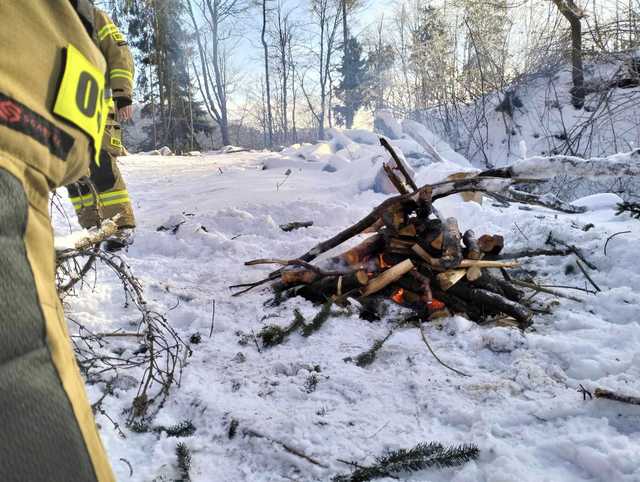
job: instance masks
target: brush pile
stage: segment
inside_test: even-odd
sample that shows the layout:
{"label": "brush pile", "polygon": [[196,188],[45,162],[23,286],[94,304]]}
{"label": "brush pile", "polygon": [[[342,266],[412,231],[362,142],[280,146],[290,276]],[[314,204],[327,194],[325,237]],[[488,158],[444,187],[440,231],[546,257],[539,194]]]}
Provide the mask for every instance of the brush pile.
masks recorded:
{"label": "brush pile", "polygon": [[[514,186],[540,181],[533,179],[519,179],[500,173],[500,177],[495,176],[495,171],[484,173],[471,177],[418,187],[408,173],[406,167],[385,140],[380,140],[394,158],[384,168],[400,195],[386,200],[360,221],[301,256],[292,260],[264,259],[249,261],[245,265],[275,264],[283,266],[262,281],[231,287],[242,288],[235,296],[268,282],[276,294],[275,303],[299,295],[314,302],[353,303],[360,306],[371,305],[372,301],[389,300],[413,310],[423,320],[456,313],[480,323],[497,318],[524,329],[531,323],[533,311],[526,302],[522,286],[527,284],[511,278],[507,270],[518,267],[518,261],[502,253],[505,238],[497,234],[483,233],[479,236],[471,230],[461,231],[457,220],[453,217],[443,218],[432,204],[435,200],[458,193],[469,195],[483,193],[502,202],[523,202]],[[338,255],[312,265],[310,261],[358,235],[369,235],[362,242]],[[547,199],[530,195],[528,202],[554,208]],[[554,252],[548,251],[542,254],[570,254],[570,249]]]}

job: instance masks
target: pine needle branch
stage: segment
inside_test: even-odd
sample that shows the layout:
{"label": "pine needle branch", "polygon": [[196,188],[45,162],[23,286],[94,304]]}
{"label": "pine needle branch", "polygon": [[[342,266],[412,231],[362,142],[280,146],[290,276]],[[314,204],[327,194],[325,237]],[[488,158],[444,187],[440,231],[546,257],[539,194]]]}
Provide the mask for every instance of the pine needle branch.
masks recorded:
{"label": "pine needle branch", "polygon": [[640,203],[628,202],[624,202],[618,203],[616,215],[621,215],[619,214],[627,213],[633,218],[640,220]]}
{"label": "pine needle branch", "polygon": [[276,325],[269,325],[264,327],[257,335],[261,340],[264,347],[272,347],[280,344],[284,342],[288,336],[300,328],[304,327],[305,320],[302,314],[296,309],[294,311],[294,322],[283,328]]}
{"label": "pine needle branch", "polygon": [[478,447],[472,444],[446,447],[437,442],[421,443],[410,449],[398,449],[376,459],[376,464],[369,466],[362,466],[355,463],[350,463],[357,469],[348,475],[340,475],[333,478],[333,482],[363,482],[383,477],[391,477],[395,474],[416,472],[431,468],[445,468],[459,466],[476,459],[480,453]]}
{"label": "pine needle branch", "polygon": [[191,481],[189,472],[191,467],[191,454],[189,448],[183,443],[178,443],[176,447],[176,451],[177,463],[180,479],[177,479],[181,482],[187,482]]}
{"label": "pine needle branch", "polygon": [[320,329],[331,315],[331,309],[333,305],[333,300],[328,300],[323,306],[316,316],[313,319],[310,324],[304,325],[302,332],[303,337],[308,337]]}

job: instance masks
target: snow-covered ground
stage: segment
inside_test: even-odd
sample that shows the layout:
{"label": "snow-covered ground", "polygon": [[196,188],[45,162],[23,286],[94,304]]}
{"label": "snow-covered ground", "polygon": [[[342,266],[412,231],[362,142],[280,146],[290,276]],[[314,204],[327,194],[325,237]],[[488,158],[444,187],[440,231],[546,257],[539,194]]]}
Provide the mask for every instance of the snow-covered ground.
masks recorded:
{"label": "snow-covered ground", "polygon": [[[415,327],[398,330],[367,369],[342,360],[367,350],[373,341],[385,335],[397,309],[384,321],[368,322],[355,315],[332,318],[309,339],[294,334],[285,344],[260,351],[242,335],[256,333],[266,324],[289,324],[297,307],[308,320],[320,309],[297,297],[277,308],[262,307],[270,293],[258,290],[234,299],[227,286],[264,277],[270,267],[246,268],[245,260],[265,257],[293,258],[361,218],[387,195],[363,189],[372,167],[347,166],[333,173],[322,170],[324,163],[294,162],[286,155],[247,152],[196,157],[129,156],[121,161],[138,220],[135,243],[124,257],[142,282],[152,308],[164,313],[185,341],[197,332],[202,336],[182,374],[181,386],[173,391],[151,425],[173,425],[191,419],[197,430],[191,437],[177,438],[152,432],[138,434],[125,428],[123,411],[136,395],[136,384],[119,384],[103,406],[127,436],[123,439],[100,413],[96,418],[119,481],[177,480],[175,445],[183,441],[192,452],[192,481],[302,481],[325,480],[351,469],[337,459],[368,463],[386,450],[413,446],[419,441],[478,444],[481,458],[458,469],[425,471],[401,479],[420,481],[640,481],[640,407],[603,400],[583,401],[577,386],[605,388],[640,396],[640,271],[637,264],[640,223],[625,215],[615,216],[610,196],[583,202],[593,209],[582,215],[558,214],[542,207],[525,210],[462,202],[457,196],[437,202],[442,213],[458,217],[462,229],[504,234],[508,251],[542,247],[549,234],[580,247],[599,270],[589,273],[602,290],[597,296],[566,290],[584,302],[547,297],[554,314],[535,316],[533,327],[523,334],[514,328],[476,325],[458,316],[427,324],[425,331],[435,351],[447,363],[471,375],[467,379],[445,369],[428,353]],[[96,286],[69,300],[68,314],[96,331],[130,328],[138,313],[124,306],[121,288],[108,269],[99,266]],[[542,283],[585,287],[585,279],[570,258],[524,259],[524,267],[535,272]],[[320,468],[265,439],[242,435],[248,428],[286,444],[329,467]],[[417,168],[417,180],[423,184],[448,174],[443,164]],[[314,220],[313,227],[285,233],[277,226],[283,222]],[[185,221],[175,233],[155,229],[173,218]],[[92,401],[101,397],[100,384],[88,387]],[[239,422],[236,437],[227,437],[232,419]],[[212,300],[216,301],[215,325],[210,338]],[[603,252],[606,238],[620,231],[631,231],[614,237]]]}

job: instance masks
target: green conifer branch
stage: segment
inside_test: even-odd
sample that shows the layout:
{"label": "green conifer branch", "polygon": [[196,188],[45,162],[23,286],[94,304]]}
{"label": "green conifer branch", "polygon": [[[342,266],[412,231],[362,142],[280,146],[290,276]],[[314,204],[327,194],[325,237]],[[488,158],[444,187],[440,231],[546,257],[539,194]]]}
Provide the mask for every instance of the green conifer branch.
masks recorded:
{"label": "green conifer branch", "polygon": [[415,472],[431,468],[443,468],[459,466],[477,458],[479,454],[479,448],[472,444],[446,447],[436,441],[427,443],[421,443],[410,449],[400,449],[376,458],[376,464],[369,466],[362,466],[355,463],[351,463],[357,468],[350,474],[333,477],[333,482],[363,482],[383,477],[388,477],[398,473]]}
{"label": "green conifer branch", "polygon": [[180,478],[178,481],[183,482],[187,482],[191,481],[189,472],[191,467],[191,454],[189,448],[183,443],[178,443],[176,447],[177,466],[178,468]]}
{"label": "green conifer branch", "polygon": [[618,202],[616,215],[621,215],[619,214],[627,213],[631,215],[631,217],[640,220],[640,203],[628,202],[624,202],[619,204]]}

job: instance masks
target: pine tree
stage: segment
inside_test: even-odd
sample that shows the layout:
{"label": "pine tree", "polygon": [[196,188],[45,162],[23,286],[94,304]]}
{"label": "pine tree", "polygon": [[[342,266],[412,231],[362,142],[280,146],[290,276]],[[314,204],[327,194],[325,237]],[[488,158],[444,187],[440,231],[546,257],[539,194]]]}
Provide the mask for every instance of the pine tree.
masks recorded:
{"label": "pine tree", "polygon": [[209,132],[212,128],[205,120],[205,114],[201,103],[194,101],[192,82],[188,66],[190,38],[182,26],[183,22],[184,8],[180,0],[133,0],[125,10],[128,23],[130,42],[136,48],[138,65],[138,88],[142,95],[144,105],[143,116],[152,117],[152,125],[147,128],[147,142],[141,147],[148,149],[166,145],[176,152],[197,149],[196,132]]}
{"label": "pine tree", "polygon": [[352,128],[354,119],[357,112],[367,101],[367,96],[370,86],[370,80],[367,61],[363,56],[363,48],[359,41],[354,37],[350,37],[344,50],[344,56],[342,64],[338,69],[341,75],[341,80],[335,91],[337,97],[343,104],[335,108],[339,121],[349,129]]}

